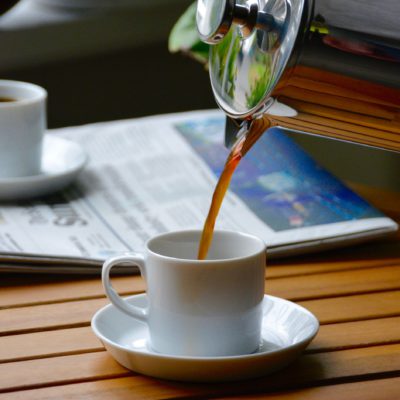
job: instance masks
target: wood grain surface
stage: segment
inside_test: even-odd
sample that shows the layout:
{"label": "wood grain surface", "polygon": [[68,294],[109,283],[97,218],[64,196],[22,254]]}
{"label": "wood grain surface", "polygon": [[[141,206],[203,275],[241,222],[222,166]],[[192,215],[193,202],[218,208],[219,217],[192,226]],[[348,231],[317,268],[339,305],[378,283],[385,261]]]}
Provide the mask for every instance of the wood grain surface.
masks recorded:
{"label": "wood grain surface", "polygon": [[[114,361],[90,330],[90,320],[96,310],[106,304],[99,278],[73,279],[67,277],[41,280],[36,276],[3,275],[0,294],[0,399],[41,399],[172,398],[245,398],[298,399],[335,398],[335,394],[347,399],[375,399],[385,390],[385,400],[399,396],[400,355],[400,249],[383,258],[374,256],[374,243],[350,250],[346,249],[273,262],[266,268],[266,285],[267,293],[293,300],[306,307],[318,317],[321,323],[320,332],[299,360],[285,369],[270,376],[254,380],[227,384],[187,384],[164,381],[142,376],[127,370]],[[114,284],[122,294],[133,294],[144,291],[145,285],[139,276],[114,277]],[[368,249],[368,257],[354,258],[354,252],[364,254]]]}

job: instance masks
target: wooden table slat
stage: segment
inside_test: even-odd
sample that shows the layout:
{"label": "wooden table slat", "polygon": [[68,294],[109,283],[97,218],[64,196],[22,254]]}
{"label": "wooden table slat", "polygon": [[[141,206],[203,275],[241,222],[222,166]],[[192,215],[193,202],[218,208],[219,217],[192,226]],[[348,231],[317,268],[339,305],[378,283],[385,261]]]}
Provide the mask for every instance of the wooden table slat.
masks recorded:
{"label": "wooden table slat", "polygon": [[[104,292],[100,277],[86,279],[79,281],[73,280],[69,281],[53,282],[32,285],[28,284],[19,286],[2,287],[0,290],[0,309],[11,307],[20,307],[57,302],[82,300],[94,298],[104,297]],[[145,285],[142,279],[137,276],[126,276],[122,277],[114,277],[112,281],[115,288],[121,294],[137,293],[145,291]]]}
{"label": "wooden table slat", "polygon": [[[270,376],[247,382],[237,382],[224,384],[204,385],[199,384],[191,386],[191,394],[211,394],[217,388],[225,392],[241,390],[247,391],[252,390],[264,391],[275,390],[314,384],[315,385],[346,379],[358,380],[367,376],[371,378],[385,374],[391,374],[395,371],[400,373],[400,344],[390,345],[323,353],[304,355],[287,368]],[[117,363],[105,352],[83,354],[2,364],[0,366],[0,391],[11,391],[58,384],[78,382],[124,376],[131,373]],[[142,389],[144,389],[140,374],[137,377]],[[153,385],[154,380],[147,380],[149,388]],[[209,373],[212,374],[213,366],[210,365]],[[236,368],[233,364],[230,368]]]}
{"label": "wooden table slat", "polygon": [[351,294],[371,292],[385,290],[400,289],[400,266],[389,266],[366,270],[355,270],[335,272],[327,274],[323,274],[303,276],[299,276],[267,281],[266,285],[266,289],[268,293],[281,297],[297,301],[305,299],[344,295]]}
{"label": "wooden table slat", "polygon": [[297,303],[308,309],[316,315],[321,324],[326,324],[359,320],[396,316],[400,315],[399,311],[400,307],[400,291],[385,292],[348,296],[333,298],[319,299],[304,301]]}
{"label": "wooden table slat", "polygon": [[[15,335],[0,337],[0,363],[39,358],[53,357],[59,355],[77,354],[88,352],[103,351],[104,347],[93,333],[90,327],[75,328]],[[400,316],[391,318],[386,318],[326,325],[322,325],[317,336],[308,348],[306,352],[322,352],[349,348],[382,345],[400,342]]]}
{"label": "wooden table slat", "polygon": [[267,265],[266,272],[266,279],[275,279],[287,277],[301,276],[318,274],[322,274],[341,271],[348,271],[356,269],[366,269],[365,273],[368,273],[368,269],[389,266],[400,266],[400,258],[395,257],[384,259],[344,260],[336,259],[330,255],[328,258],[324,252],[318,257],[314,255],[308,257],[304,256],[297,261],[293,260],[288,261],[274,260]]}
{"label": "wooden table slat", "polygon": [[[88,325],[95,312],[109,302],[106,298],[81,301],[75,301],[11,309],[0,310],[0,319],[2,323],[0,327],[0,336],[18,333],[25,333],[43,330],[61,329],[71,327],[80,327]],[[299,303],[315,314],[322,324],[396,316],[400,316],[400,290],[384,292],[304,301]]]}
{"label": "wooden table slat", "polygon": [[[269,294],[297,301],[307,299],[387,290],[400,289],[400,264],[396,265],[384,266],[372,269],[354,269],[309,275],[293,276],[267,280],[266,289]],[[46,297],[49,304],[62,302],[67,299],[73,301],[104,297],[100,279],[92,281],[87,281],[87,290],[81,285],[58,285],[57,290],[51,287],[44,293],[37,293],[38,287],[26,288],[20,292],[18,302],[27,303],[29,298],[31,302],[44,302]],[[115,286],[123,294],[141,291],[145,289],[143,280],[136,276],[115,279]],[[9,296],[5,293],[0,294],[0,307],[6,308],[18,301],[12,294],[18,292],[8,291]]]}
{"label": "wooden table slat", "polygon": [[[120,400],[145,399],[166,398],[170,399],[191,396],[191,384],[186,388],[182,385],[170,384],[163,382],[155,381],[145,377],[124,378],[112,379],[61,386],[43,388],[39,389],[8,393],[0,395],[0,400],[40,400],[59,399],[61,393],[70,400],[108,400],[112,399]],[[240,399],[249,399],[266,398],[270,400],[338,400],[342,399],[349,400],[373,400],[382,399],[383,393],[385,400],[398,400],[399,396],[400,378],[388,378],[386,379],[379,379],[362,382],[338,384],[330,386],[319,386],[278,393],[245,395],[241,395]],[[240,396],[222,397],[218,399],[236,399]],[[152,381],[151,387],[147,381]],[[142,385],[139,381],[144,381]]]}
{"label": "wooden table slat", "polygon": [[50,358],[33,360],[2,364],[0,366],[0,392],[48,385],[97,379],[104,379],[110,377],[124,376],[129,375],[129,371],[120,365],[106,352],[96,352]]}
{"label": "wooden table slat", "polygon": [[391,318],[385,318],[342,323],[325,325],[321,326],[318,334],[308,347],[307,352],[327,351],[338,350],[355,347],[372,346],[393,343],[400,343],[400,317],[393,317]]}
{"label": "wooden table slat", "polygon": [[4,321],[0,327],[0,335],[54,329],[58,329],[70,327],[76,327],[88,325],[92,317],[97,310],[109,303],[107,298],[96,299],[83,301],[74,301],[63,303],[58,303],[11,309],[0,310],[0,320]]}
{"label": "wooden table slat", "polygon": [[[266,272],[267,280],[266,285],[269,293],[282,297],[289,298],[293,300],[311,296],[339,294],[351,285],[354,290],[360,292],[364,291],[388,289],[399,286],[400,279],[396,279],[400,274],[400,258],[389,258],[381,260],[370,259],[354,261],[354,260],[341,262],[335,261],[308,262],[301,264],[294,261],[283,266],[278,264],[267,268]],[[3,286],[0,291],[0,309],[12,307],[21,307],[58,302],[83,300],[104,297],[104,291],[99,277],[89,279],[51,282],[19,285]],[[141,278],[137,276],[113,277],[113,284],[118,292],[125,295],[138,293],[145,291],[145,284]],[[336,279],[340,280],[340,285],[335,285]],[[330,275],[334,272],[338,275]],[[346,286],[342,288],[344,282]]]}
{"label": "wooden table slat", "polygon": [[80,328],[74,328],[15,335],[0,337],[0,363],[3,362],[17,361],[23,359],[45,358],[51,356],[74,354],[82,353],[86,352],[103,351],[104,347],[94,334],[89,326]]}
{"label": "wooden table slat", "polygon": [[[352,383],[339,384],[328,386],[323,386],[300,389],[295,391],[286,391],[278,393],[271,393],[262,397],[271,400],[300,400],[304,399],[311,400],[374,400],[380,399],[391,400],[399,400],[400,377],[383,379]],[[240,396],[241,400],[259,399],[261,394],[254,394],[252,395],[244,395]],[[220,400],[238,399],[237,396],[225,396],[223,397],[216,397]],[[126,395],[129,396],[129,391],[125,391]],[[120,387],[119,393],[123,393]],[[122,400],[126,397],[118,397]]]}

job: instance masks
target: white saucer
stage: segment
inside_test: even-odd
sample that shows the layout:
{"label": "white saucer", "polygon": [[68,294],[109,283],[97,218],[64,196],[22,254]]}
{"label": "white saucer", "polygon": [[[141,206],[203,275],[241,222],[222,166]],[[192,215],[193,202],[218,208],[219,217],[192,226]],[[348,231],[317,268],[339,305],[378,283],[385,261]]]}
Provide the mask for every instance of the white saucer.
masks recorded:
{"label": "white saucer", "polygon": [[[91,323],[93,331],[113,357],[125,367],[136,372],[155,377],[172,380],[198,382],[232,381],[258,377],[279,370],[297,358],[318,332],[319,323],[315,316],[304,308],[289,301],[266,295],[264,299],[264,313],[262,329],[262,342],[258,351],[248,355],[225,357],[189,357],[171,356],[154,352],[148,345],[148,330],[146,325],[126,315],[118,310],[111,304],[104,307],[95,314]],[[143,306],[147,303],[146,294],[128,297],[127,301],[131,304]]]}
{"label": "white saucer", "polygon": [[0,201],[24,199],[32,198],[45,195],[59,190],[63,188],[73,181],[84,166],[87,160],[87,155],[80,145],[65,139],[49,134],[44,136],[42,156],[42,173],[38,175],[24,177],[10,178],[0,178]]}

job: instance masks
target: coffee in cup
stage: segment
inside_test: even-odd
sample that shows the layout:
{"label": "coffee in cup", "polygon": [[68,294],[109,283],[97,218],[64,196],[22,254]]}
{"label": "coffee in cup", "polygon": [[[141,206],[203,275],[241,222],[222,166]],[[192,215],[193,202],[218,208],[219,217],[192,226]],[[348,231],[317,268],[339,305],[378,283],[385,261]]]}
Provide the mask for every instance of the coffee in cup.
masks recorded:
{"label": "coffee in cup", "polygon": [[8,97],[0,97],[0,102],[9,102],[16,101],[16,99]]}

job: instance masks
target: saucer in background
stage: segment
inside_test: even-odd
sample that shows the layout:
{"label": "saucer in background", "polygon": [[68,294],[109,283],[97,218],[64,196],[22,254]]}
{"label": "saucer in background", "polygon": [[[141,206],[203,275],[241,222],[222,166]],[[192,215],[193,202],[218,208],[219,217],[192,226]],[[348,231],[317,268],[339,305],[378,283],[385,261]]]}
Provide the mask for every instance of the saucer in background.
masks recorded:
{"label": "saucer in background", "polygon": [[37,175],[11,178],[0,178],[0,201],[9,201],[33,198],[49,194],[57,191],[65,187],[73,181],[84,167],[87,161],[87,155],[81,146],[76,143],[50,134],[46,134],[43,139],[42,162],[41,173]]}

